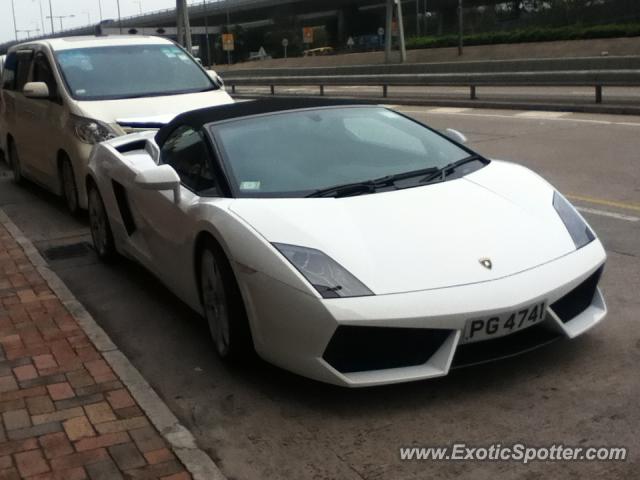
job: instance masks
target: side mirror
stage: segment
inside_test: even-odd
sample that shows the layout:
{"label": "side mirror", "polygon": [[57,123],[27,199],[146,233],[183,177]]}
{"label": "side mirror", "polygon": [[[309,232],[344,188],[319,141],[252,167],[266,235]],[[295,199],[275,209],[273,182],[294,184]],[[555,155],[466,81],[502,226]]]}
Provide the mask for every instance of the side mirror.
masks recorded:
{"label": "side mirror", "polygon": [[174,200],[177,204],[180,200],[180,188],[181,183],[180,178],[176,171],[169,165],[161,165],[159,166],[144,170],[137,174],[134,181],[136,186],[145,190],[161,191],[172,190],[174,193]]}
{"label": "side mirror", "polygon": [[209,76],[218,87],[223,89],[224,87],[224,81],[220,75],[216,72],[213,70],[207,70],[207,73]]}
{"label": "side mirror", "polygon": [[49,89],[46,83],[42,82],[29,82],[24,85],[23,89],[23,93],[27,98],[40,99],[46,99],[50,98],[50,94]]}
{"label": "side mirror", "polygon": [[466,144],[468,141],[467,137],[463,134],[455,129],[447,128],[444,133],[445,135],[454,141],[455,141],[462,144]]}

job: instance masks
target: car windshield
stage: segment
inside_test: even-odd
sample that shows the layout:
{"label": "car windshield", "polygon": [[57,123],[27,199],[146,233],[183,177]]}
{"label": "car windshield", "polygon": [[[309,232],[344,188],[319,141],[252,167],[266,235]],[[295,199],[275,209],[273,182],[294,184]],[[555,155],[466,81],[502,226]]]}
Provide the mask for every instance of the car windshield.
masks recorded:
{"label": "car windshield", "polygon": [[56,52],[56,58],[71,95],[77,100],[100,100],[169,95],[213,90],[217,88],[203,70],[180,48],[172,44],[158,44],[154,45],[129,45],[71,49]]}
{"label": "car windshield", "polygon": [[413,179],[402,179],[414,183],[405,186],[414,186],[429,173],[469,157],[471,153],[424,126],[397,113],[382,107],[355,106],[351,107],[337,107],[280,113],[226,122],[212,125],[212,132],[222,151],[230,179],[238,197],[301,197],[320,192],[324,189],[413,172],[422,172]]}

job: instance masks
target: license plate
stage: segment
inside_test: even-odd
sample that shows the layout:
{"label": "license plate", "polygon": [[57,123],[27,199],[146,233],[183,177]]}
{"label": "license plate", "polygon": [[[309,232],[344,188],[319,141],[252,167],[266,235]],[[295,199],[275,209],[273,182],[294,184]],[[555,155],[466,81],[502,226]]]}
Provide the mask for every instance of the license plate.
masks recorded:
{"label": "license plate", "polygon": [[468,321],[465,327],[463,338],[463,343],[471,343],[501,337],[519,331],[536,324],[544,320],[546,316],[546,300],[518,310],[485,318],[472,319]]}

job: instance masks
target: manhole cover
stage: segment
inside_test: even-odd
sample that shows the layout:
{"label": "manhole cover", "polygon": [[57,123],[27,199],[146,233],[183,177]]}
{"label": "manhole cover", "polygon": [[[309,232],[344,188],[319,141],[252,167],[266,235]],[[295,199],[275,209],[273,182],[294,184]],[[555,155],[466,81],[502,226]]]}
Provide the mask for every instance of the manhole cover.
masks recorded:
{"label": "manhole cover", "polygon": [[66,245],[54,247],[44,250],[44,256],[49,260],[61,260],[78,257],[81,257],[89,254],[91,250],[91,246],[86,242]]}

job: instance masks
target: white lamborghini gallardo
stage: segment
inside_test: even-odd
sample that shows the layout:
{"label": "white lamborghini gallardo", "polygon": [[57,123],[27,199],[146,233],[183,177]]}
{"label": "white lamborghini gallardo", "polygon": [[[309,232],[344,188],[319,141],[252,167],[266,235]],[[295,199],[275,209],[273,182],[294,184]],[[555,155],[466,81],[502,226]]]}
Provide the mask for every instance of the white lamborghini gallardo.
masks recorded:
{"label": "white lamborghini gallardo", "polygon": [[487,159],[424,125],[384,107],[321,100],[299,99],[258,101],[199,110],[181,115],[159,131],[129,135],[104,142],[93,151],[87,179],[91,230],[96,250],[105,261],[120,253],[142,264],[208,321],[217,353],[224,358],[238,357],[254,349],[264,359],[283,368],[320,381],[355,387],[416,380],[446,375],[451,368],[513,355],[562,337],[575,338],[604,319],[607,309],[598,285],[606,258],[601,242],[574,207],[546,181],[520,165]]}

